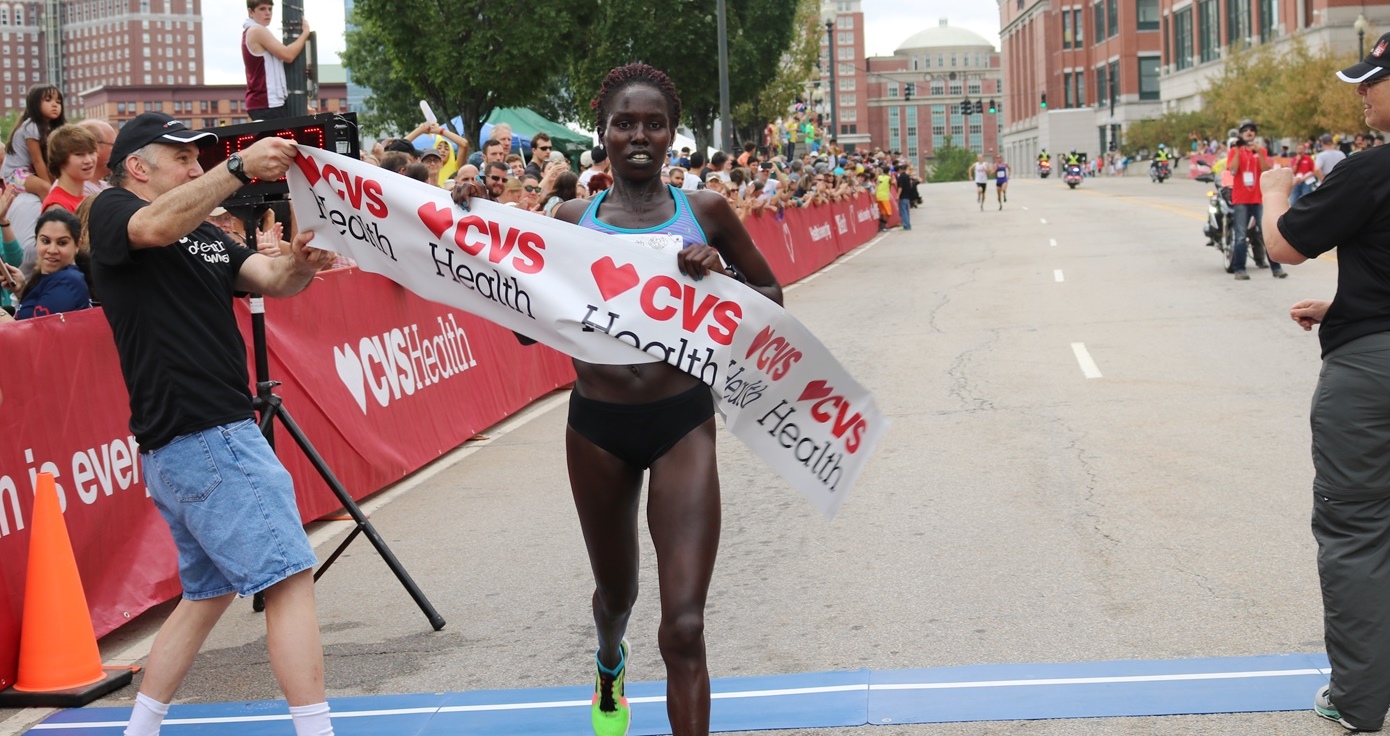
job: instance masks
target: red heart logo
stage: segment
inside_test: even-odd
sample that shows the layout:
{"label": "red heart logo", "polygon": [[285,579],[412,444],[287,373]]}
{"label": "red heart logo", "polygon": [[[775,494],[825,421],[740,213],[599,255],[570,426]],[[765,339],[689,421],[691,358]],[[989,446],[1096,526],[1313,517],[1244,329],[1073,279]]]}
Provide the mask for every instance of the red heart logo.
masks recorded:
{"label": "red heart logo", "polygon": [[745,356],[746,359],[751,359],[751,356],[754,354],[770,340],[774,333],[770,326],[765,326],[762,331],[755,336]]}
{"label": "red heart logo", "polygon": [[605,256],[591,265],[591,272],[598,287],[603,300],[607,301],[631,289],[640,283],[640,277],[635,267],[631,263],[619,267],[611,257]]}
{"label": "red heart logo", "polygon": [[823,380],[818,379],[808,383],[803,390],[797,401],[801,401],[809,399],[819,399],[831,395],[833,389]]}
{"label": "red heart logo", "polygon": [[316,185],[321,178],[321,173],[316,163],[310,158],[301,153],[297,153],[295,161],[297,165],[308,181],[311,187]]}
{"label": "red heart logo", "polygon": [[422,222],[433,234],[436,238],[440,238],[454,223],[453,212],[448,208],[441,208],[432,202],[427,202],[419,207],[417,214]]}

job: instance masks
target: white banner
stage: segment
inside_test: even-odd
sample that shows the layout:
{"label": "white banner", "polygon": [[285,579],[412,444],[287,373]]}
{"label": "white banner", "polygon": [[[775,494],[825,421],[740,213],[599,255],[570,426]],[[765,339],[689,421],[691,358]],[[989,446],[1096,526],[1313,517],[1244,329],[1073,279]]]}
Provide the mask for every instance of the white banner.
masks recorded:
{"label": "white banner", "polygon": [[298,228],[315,232],[314,246],[352,257],[363,270],[382,275],[422,297],[473,313],[581,360],[602,365],[665,361],[711,386],[728,428],[829,518],[840,508],[888,424],[867,390],[856,383],[820,342],[782,307],[735,280],[715,274],[698,281],[680,274],[673,256],[656,249],[660,239],[644,245],[496,203],[473,200],[470,212],[453,205],[449,192],[328,151],[303,146],[288,178]]}

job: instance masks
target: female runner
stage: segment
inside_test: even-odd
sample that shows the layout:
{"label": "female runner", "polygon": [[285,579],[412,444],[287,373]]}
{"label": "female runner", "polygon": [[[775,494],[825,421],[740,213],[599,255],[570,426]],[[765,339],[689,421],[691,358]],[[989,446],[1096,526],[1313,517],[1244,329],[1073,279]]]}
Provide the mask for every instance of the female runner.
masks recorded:
{"label": "female runner", "polygon": [[[598,641],[596,687],[591,713],[597,736],[620,736],[627,731],[631,715],[623,691],[629,647],[623,637],[638,591],[639,548],[637,515],[644,471],[650,471],[647,518],[657,559],[661,616],[657,642],[667,669],[667,710],[674,736],[703,735],[709,733],[710,691],[704,640],[704,608],[717,553],[721,513],[711,388],[665,362],[600,366],[576,360],[577,381],[571,399],[566,445],[570,482],[596,585],[592,603]],[[664,233],[679,235],[685,243],[675,260],[681,273],[696,281],[714,274],[737,278],[780,305],[783,293],[772,272],[723,196],[709,191],[686,192],[662,183],[661,173],[682,110],[677,91],[666,74],[642,63],[611,70],[604,80],[595,106],[597,131],[611,163],[613,187],[589,200],[571,200],[558,207],[555,217],[607,234]]]}

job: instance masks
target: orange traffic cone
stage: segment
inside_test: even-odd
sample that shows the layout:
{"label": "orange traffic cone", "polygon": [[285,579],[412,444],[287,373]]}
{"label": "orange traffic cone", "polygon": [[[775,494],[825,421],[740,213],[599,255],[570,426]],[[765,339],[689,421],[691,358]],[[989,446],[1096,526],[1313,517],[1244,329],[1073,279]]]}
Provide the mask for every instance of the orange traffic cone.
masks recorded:
{"label": "orange traffic cone", "polygon": [[53,477],[47,473],[40,473],[38,479],[33,510],[17,682],[12,689],[0,694],[0,706],[43,706],[74,707],[83,705],[130,682],[132,673],[125,669],[108,672],[103,669],[95,635]]}

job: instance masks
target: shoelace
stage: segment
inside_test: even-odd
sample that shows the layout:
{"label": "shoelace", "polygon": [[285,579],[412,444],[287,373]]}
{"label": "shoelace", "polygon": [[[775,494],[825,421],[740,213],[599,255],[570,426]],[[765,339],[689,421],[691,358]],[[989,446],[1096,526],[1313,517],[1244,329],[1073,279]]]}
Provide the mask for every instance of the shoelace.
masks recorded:
{"label": "shoelace", "polygon": [[599,674],[600,684],[599,690],[600,696],[599,707],[600,711],[607,712],[615,712],[617,708],[614,697],[614,691],[615,676],[602,673]]}

